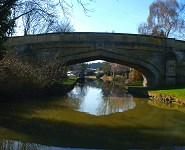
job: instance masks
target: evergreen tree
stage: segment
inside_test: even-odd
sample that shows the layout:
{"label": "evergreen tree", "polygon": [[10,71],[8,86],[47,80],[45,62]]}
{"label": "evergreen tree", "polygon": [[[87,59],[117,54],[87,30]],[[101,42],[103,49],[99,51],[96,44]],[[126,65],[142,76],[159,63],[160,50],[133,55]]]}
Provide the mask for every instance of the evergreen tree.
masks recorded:
{"label": "evergreen tree", "polygon": [[7,35],[11,33],[14,25],[14,21],[15,20],[11,19],[11,10],[13,7],[16,1],[17,0],[1,0],[0,3],[0,15],[1,13],[0,18],[0,59],[2,59],[5,52],[5,47],[4,49],[3,43],[5,42]]}

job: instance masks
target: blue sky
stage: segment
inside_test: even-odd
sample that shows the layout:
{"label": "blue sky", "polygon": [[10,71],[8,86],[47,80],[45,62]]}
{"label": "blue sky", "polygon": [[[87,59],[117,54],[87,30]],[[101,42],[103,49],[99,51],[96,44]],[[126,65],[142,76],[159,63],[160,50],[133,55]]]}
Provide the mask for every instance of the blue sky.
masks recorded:
{"label": "blue sky", "polygon": [[[71,22],[74,27],[76,32],[110,32],[114,31],[116,33],[130,33],[137,34],[137,28],[140,23],[146,21],[147,18],[149,13],[149,6],[155,1],[153,0],[96,0],[96,2],[90,2],[88,1],[90,0],[82,0],[83,3],[88,2],[89,2],[89,3],[88,8],[90,9],[94,9],[94,11],[92,12],[88,12],[87,16],[83,11],[83,9],[77,2],[77,0],[72,0],[74,5],[73,11],[70,18]],[[17,31],[17,35],[22,35],[23,33],[22,28],[20,27],[15,31]],[[61,10],[59,10],[59,13],[61,13],[61,17],[63,16],[62,13],[63,14]]]}
{"label": "blue sky", "polygon": [[146,21],[147,17],[149,13],[149,8],[150,4],[155,0],[96,0],[96,2],[94,3],[90,3],[92,4],[87,7],[94,9],[94,11],[88,13],[89,17],[85,15],[81,7],[76,4],[74,8],[73,13],[71,19],[71,21],[74,26],[76,32],[111,32],[113,31],[117,33],[133,33],[133,34],[137,33],[137,27],[141,22]]}

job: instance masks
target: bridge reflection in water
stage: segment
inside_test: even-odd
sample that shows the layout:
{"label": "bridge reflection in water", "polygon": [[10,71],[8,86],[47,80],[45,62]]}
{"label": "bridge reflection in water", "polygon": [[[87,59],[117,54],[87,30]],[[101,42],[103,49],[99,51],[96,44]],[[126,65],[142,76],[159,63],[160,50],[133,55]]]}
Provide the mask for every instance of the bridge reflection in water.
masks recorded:
{"label": "bridge reflection in water", "polygon": [[86,82],[81,84],[77,84],[73,91],[72,91],[68,94],[68,98],[66,102],[70,104],[73,108],[79,111],[85,112],[96,115],[107,115],[112,113],[121,112],[131,109],[133,109],[136,105],[136,104],[133,99],[133,96],[127,92],[124,88],[120,89],[120,86],[119,86],[112,82],[110,83],[103,83],[103,81],[95,80],[90,80]]}

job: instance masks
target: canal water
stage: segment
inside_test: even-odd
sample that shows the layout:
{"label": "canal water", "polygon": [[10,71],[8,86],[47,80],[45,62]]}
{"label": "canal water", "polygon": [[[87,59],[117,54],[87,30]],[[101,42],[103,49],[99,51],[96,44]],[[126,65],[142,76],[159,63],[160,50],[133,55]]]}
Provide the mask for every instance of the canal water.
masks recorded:
{"label": "canal water", "polygon": [[136,98],[126,91],[123,86],[115,82],[106,82],[95,80],[89,80],[84,83],[77,84],[74,89],[65,96],[45,99],[30,99],[18,102],[6,103],[5,102],[0,104],[0,149],[17,150],[21,149],[32,150],[44,150],[83,149],[185,149],[185,109],[181,107],[172,106],[168,104],[161,103],[157,101],[141,98]]}
{"label": "canal water", "polygon": [[127,110],[132,109],[136,106],[136,103],[135,103],[132,95],[127,92],[124,88],[118,85],[114,85],[117,83],[109,82],[105,83],[100,80],[99,81],[95,80],[90,80],[84,83],[77,84],[73,91],[72,91],[68,94],[68,98],[65,102],[70,104],[75,110],[88,113],[90,114],[99,116],[100,115],[107,115],[118,112],[123,112]]}

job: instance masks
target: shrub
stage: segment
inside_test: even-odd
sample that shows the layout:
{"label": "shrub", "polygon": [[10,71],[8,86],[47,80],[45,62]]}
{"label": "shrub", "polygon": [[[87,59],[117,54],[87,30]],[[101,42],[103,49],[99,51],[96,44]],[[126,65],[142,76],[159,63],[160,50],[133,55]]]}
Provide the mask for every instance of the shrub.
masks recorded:
{"label": "shrub", "polygon": [[100,78],[105,74],[103,73],[97,73],[96,76],[96,78]]}
{"label": "shrub", "polygon": [[30,91],[34,89],[41,89],[49,87],[55,83],[59,80],[62,80],[65,71],[64,62],[59,59],[55,57],[48,59],[41,60],[36,62],[36,61],[32,64],[30,64],[23,62],[18,54],[11,50],[7,50],[7,52],[5,56],[0,62],[0,89],[1,91],[5,91],[12,92],[10,91],[21,93],[21,92]]}

